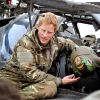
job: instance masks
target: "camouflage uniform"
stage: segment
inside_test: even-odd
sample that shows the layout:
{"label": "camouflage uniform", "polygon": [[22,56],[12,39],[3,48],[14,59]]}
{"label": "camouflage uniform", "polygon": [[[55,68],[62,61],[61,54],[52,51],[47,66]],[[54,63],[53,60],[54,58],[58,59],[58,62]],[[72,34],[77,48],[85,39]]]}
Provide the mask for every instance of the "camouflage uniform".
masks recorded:
{"label": "camouflage uniform", "polygon": [[98,57],[91,47],[83,46],[79,46],[78,48],[78,46],[74,48],[71,54],[71,60],[73,71],[75,75],[76,76],[80,76],[81,78],[74,86],[73,84],[74,89],[76,89],[78,91],[86,93],[90,93],[96,90],[100,89],[100,57]]}
{"label": "camouflage uniform", "polygon": [[12,83],[16,85],[19,89],[23,97],[23,98],[28,99],[37,99],[42,98],[53,97],[57,92],[57,85],[58,87],[61,83],[61,78],[57,77],[47,73],[51,66],[53,61],[56,57],[58,53],[58,51],[63,49],[64,47],[69,45],[72,50],[73,48],[76,44],[74,44],[71,40],[62,38],[60,37],[55,38],[55,35],[53,38],[46,47],[42,47],[37,37],[37,31],[34,27],[33,30],[25,35],[24,36],[17,44],[14,49],[14,51],[12,55],[10,60],[7,62],[6,67],[5,67],[0,70],[0,78],[8,79],[12,81]]}
{"label": "camouflage uniform", "polygon": [[[86,73],[86,75],[90,74],[91,71],[91,73],[94,72],[96,70],[98,70],[96,69],[100,67],[100,59],[96,54],[91,47],[83,46],[78,46],[74,48],[71,54],[71,58],[70,56],[71,60],[72,67],[75,73],[76,71],[78,74],[78,71],[80,75],[81,74],[83,73],[85,75]],[[78,66],[75,62],[76,59],[77,64],[79,62],[78,57],[80,57],[82,59],[80,64]],[[80,65],[84,60],[84,65],[85,63],[86,65],[88,66],[83,68],[82,65]]]}
{"label": "camouflage uniform", "polygon": [[95,67],[99,67],[100,62],[99,64],[99,58],[96,54],[91,47],[83,46],[78,46],[74,48],[71,54],[71,61],[72,65],[74,65],[74,61],[76,57],[81,56],[90,58],[93,62],[94,60],[97,66]]}

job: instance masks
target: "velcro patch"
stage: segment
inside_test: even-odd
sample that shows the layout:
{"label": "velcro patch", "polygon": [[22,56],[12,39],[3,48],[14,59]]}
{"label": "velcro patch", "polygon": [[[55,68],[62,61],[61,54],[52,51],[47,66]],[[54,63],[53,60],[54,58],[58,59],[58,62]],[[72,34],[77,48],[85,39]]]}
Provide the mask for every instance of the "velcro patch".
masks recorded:
{"label": "velcro patch", "polygon": [[33,57],[32,53],[28,50],[24,48],[23,47],[22,51],[18,49],[17,52],[17,58],[20,63],[23,62],[21,63],[25,62],[32,63],[33,61]]}

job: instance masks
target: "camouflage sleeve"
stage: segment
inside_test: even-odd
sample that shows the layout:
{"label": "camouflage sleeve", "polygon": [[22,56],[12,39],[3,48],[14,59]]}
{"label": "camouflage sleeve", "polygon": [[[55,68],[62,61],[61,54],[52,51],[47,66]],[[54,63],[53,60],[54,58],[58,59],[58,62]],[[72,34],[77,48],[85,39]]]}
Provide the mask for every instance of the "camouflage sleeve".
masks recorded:
{"label": "camouflage sleeve", "polygon": [[58,37],[58,40],[60,48],[62,48],[62,49],[66,47],[72,50],[74,49],[72,48],[79,46],[70,39],[66,39],[62,37]]}
{"label": "camouflage sleeve", "polygon": [[21,46],[17,48],[17,59],[19,64],[19,68],[21,73],[25,78],[27,80],[30,82],[40,82],[44,81],[42,82],[47,81],[54,81],[57,85],[58,87],[61,83],[61,78],[56,77],[50,74],[48,74],[43,71],[39,70],[36,64],[35,57],[33,53],[29,50]]}

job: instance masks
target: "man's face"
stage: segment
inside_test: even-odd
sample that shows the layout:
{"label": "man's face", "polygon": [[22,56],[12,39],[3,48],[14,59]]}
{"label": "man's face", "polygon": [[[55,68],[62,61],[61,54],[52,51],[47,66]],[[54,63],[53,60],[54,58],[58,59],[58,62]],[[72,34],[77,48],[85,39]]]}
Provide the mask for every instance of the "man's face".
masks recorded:
{"label": "man's face", "polygon": [[52,24],[48,24],[44,23],[42,25],[38,27],[38,37],[42,45],[44,45],[44,46],[48,44],[48,43],[54,35],[55,34],[54,27]]}

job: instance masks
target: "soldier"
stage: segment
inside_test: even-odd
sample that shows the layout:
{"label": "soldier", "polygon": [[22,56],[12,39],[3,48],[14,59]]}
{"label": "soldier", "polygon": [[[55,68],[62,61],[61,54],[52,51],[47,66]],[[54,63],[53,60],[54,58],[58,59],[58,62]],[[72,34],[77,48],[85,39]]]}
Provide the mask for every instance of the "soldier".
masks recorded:
{"label": "soldier", "polygon": [[99,69],[100,63],[100,59],[96,54],[91,47],[83,46],[79,46],[78,48],[78,46],[74,48],[71,54],[71,60],[70,58],[72,66],[74,73],[76,73],[78,76],[85,77],[91,74],[98,69]]}
{"label": "soldier", "polygon": [[48,13],[43,13],[42,16],[40,16],[38,23],[35,27],[33,27],[32,31],[29,32],[20,40],[19,41],[15,47],[12,55],[9,61],[7,62],[6,67],[2,68],[0,71],[0,78],[8,79],[19,88],[21,94],[24,99],[34,100],[42,98],[50,98],[57,94],[57,88],[59,85],[63,85],[70,84],[77,82],[80,78],[78,77],[76,78],[73,74],[65,77],[61,79],[61,78],[54,76],[48,73],[48,71],[51,67],[53,61],[56,57],[59,51],[63,49],[65,47],[70,46],[70,49],[73,49],[76,45],[74,42],[68,39],[65,39],[61,37],[55,37],[55,33],[56,33],[58,27],[58,23],[57,18],[53,13],[47,12]]}
{"label": "soldier", "polygon": [[86,46],[92,47],[95,46],[96,42],[96,36],[91,34],[92,35],[86,35],[83,40],[83,44]]}
{"label": "soldier", "polygon": [[80,47],[75,47],[72,52],[71,55],[71,60],[70,58],[71,62],[73,71],[76,77],[77,76],[79,77],[80,75],[81,79],[75,84],[74,88],[75,86],[76,90],[78,90],[82,92],[85,92],[90,93],[96,90],[100,89],[100,57],[98,57],[91,47],[83,46],[78,46]]}

